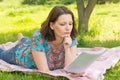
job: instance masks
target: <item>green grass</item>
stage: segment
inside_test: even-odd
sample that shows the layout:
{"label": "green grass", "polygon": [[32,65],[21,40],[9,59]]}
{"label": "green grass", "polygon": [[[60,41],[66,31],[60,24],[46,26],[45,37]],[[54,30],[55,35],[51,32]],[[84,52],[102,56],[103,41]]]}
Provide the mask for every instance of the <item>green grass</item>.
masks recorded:
{"label": "green grass", "polygon": [[59,77],[55,77],[45,74],[39,74],[33,73],[27,74],[20,72],[0,72],[0,80],[69,80],[66,78],[61,76]]}
{"label": "green grass", "polygon": [[[4,0],[4,2],[0,2],[0,44],[7,43],[5,42],[12,41],[16,41],[18,32],[22,32],[25,36],[31,37],[32,33],[36,30],[40,28],[41,23],[45,20],[50,10],[54,5],[48,5],[40,6],[42,5],[37,6],[21,5],[20,2],[22,0],[8,0],[10,1]],[[120,17],[119,12],[120,14],[119,6],[120,8],[120,3],[116,4],[114,4],[110,3],[112,4],[96,5],[96,6],[90,18],[89,27],[89,31],[86,33],[80,34],[78,37],[78,43],[79,41],[78,47],[96,47],[96,46],[112,48],[120,45]],[[25,74],[17,72],[10,73],[8,72],[0,72],[0,80],[10,80],[8,79],[15,80],[48,80],[52,79],[44,75],[32,74]],[[105,74],[105,80],[120,80],[120,62],[118,62],[115,67],[109,69]],[[77,8],[75,4],[71,4],[73,5],[67,5],[67,7],[68,7],[74,12],[75,16],[76,24],[78,20],[77,17]],[[64,78],[54,78],[57,80],[67,80]],[[58,4],[61,5],[63,4]]]}

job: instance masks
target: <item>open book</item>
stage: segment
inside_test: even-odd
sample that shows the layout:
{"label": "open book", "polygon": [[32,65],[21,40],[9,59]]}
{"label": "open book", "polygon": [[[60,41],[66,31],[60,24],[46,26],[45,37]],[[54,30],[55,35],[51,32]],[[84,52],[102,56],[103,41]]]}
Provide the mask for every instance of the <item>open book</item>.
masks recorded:
{"label": "open book", "polygon": [[96,61],[97,57],[98,58],[108,50],[106,49],[102,49],[104,50],[96,51],[89,51],[83,52],[80,54],[78,56],[74,61],[64,68],[64,70],[68,71],[66,72],[77,73],[84,72],[87,68],[88,67],[95,61]]}

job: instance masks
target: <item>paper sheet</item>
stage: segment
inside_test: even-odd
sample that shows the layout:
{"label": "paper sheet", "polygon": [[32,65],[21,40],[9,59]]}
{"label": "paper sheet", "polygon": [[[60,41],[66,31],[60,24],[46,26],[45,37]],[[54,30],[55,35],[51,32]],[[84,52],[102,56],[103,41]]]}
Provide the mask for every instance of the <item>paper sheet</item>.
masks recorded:
{"label": "paper sheet", "polygon": [[64,68],[67,72],[76,73],[84,72],[87,68],[88,67],[95,61],[97,61],[95,60],[107,51],[105,48],[104,50],[96,52],[92,51],[94,52],[91,51],[83,52],[70,64]]}

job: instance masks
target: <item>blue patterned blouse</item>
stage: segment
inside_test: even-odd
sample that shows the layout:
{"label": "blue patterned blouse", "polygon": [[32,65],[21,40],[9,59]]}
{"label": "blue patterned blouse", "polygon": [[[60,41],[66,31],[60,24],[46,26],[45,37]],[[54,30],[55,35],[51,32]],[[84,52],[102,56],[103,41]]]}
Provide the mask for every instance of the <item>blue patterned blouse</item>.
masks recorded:
{"label": "blue patterned blouse", "polygon": [[[62,69],[64,66],[64,60],[65,56],[64,53],[64,49],[63,45],[62,48],[58,50],[54,49],[50,44],[49,46],[47,39],[46,41],[43,35],[42,36],[39,30],[38,30],[36,31],[35,31],[31,39],[31,40],[27,38],[23,38],[20,44],[19,45],[19,46],[16,52],[16,63],[21,66],[24,66],[26,68],[31,68],[35,69],[37,68],[35,64],[35,63],[32,58],[31,53],[30,51],[33,50],[43,52],[46,54],[46,57],[49,69],[51,70]],[[75,38],[72,42],[71,46],[69,47],[72,47],[76,45],[77,45],[77,41]]]}

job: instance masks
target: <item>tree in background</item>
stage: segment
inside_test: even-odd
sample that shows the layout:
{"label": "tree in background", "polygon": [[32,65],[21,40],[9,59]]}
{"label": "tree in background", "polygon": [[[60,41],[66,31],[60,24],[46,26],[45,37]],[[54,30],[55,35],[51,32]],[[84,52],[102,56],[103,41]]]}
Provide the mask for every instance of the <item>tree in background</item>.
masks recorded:
{"label": "tree in background", "polygon": [[88,30],[88,24],[90,16],[94,8],[97,1],[98,0],[86,0],[87,2],[86,8],[84,4],[85,0],[76,0],[77,4],[78,12],[78,22],[79,20],[78,25],[78,30],[79,34],[82,30],[82,32],[87,32]]}

